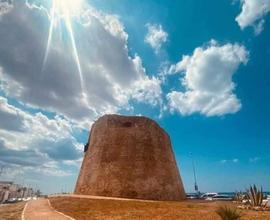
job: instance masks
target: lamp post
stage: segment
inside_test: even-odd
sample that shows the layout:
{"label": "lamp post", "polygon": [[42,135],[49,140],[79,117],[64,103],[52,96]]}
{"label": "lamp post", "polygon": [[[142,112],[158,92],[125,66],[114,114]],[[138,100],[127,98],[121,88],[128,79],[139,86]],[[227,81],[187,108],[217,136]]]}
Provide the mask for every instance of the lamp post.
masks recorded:
{"label": "lamp post", "polygon": [[200,194],[197,182],[196,172],[195,165],[192,153],[190,153],[191,158],[192,162],[193,171],[194,179],[194,186],[195,192],[199,195]]}

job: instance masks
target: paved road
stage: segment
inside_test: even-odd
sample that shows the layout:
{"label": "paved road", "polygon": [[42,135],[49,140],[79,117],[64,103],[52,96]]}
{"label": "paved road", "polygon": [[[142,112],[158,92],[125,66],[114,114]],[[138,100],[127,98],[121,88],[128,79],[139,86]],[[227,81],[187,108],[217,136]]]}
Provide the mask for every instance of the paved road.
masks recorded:
{"label": "paved road", "polygon": [[36,200],[32,200],[28,202],[22,215],[22,220],[70,220],[71,218],[66,217],[56,212],[49,204],[48,200],[46,199],[40,199]]}

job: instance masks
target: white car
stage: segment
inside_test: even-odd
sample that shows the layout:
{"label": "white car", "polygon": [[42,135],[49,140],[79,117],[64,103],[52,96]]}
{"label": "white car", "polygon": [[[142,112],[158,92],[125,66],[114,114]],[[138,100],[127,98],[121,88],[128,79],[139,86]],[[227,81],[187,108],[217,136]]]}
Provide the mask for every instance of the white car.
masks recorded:
{"label": "white car", "polygon": [[216,195],[210,198],[209,199],[209,200],[214,201],[231,201],[234,199],[232,197],[225,195]]}
{"label": "white car", "polygon": [[11,198],[7,200],[6,203],[16,203],[18,200],[15,198]]}
{"label": "white car", "polygon": [[203,196],[202,194],[200,198],[202,199],[209,200],[209,198],[213,198],[211,197],[218,195],[218,193],[212,192],[210,193],[204,193]]}

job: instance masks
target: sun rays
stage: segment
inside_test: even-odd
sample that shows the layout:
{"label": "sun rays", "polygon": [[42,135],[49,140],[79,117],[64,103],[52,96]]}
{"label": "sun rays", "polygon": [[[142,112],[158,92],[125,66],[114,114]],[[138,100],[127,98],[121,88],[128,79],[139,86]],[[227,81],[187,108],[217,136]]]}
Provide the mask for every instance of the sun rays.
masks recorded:
{"label": "sun rays", "polygon": [[55,1],[53,0],[51,9],[50,14],[50,26],[49,31],[47,44],[44,58],[43,62],[42,71],[44,70],[47,60],[49,52],[50,46],[51,48],[51,43],[53,31],[55,20]]}
{"label": "sun rays", "polygon": [[82,70],[81,66],[80,59],[77,47],[73,29],[72,20],[79,17],[83,9],[83,0],[51,0],[51,6],[48,12],[49,22],[50,20],[50,25],[48,33],[48,38],[45,53],[42,68],[42,72],[46,67],[46,66],[48,58],[51,48],[53,37],[55,30],[61,22],[62,23],[64,24],[67,31],[68,36],[70,40],[72,51],[76,65],[79,76],[81,89],[84,93],[83,78]]}

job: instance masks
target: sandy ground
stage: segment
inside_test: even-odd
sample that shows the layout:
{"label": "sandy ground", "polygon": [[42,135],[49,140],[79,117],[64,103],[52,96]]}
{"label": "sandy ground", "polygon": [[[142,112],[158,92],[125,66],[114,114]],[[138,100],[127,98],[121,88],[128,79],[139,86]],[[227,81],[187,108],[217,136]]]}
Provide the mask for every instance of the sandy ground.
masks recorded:
{"label": "sandy ground", "polygon": [[[50,200],[53,207],[57,210],[78,220],[106,220],[115,220],[126,219],[130,220],[159,219],[173,220],[177,219],[188,220],[217,220],[220,218],[214,213],[217,207],[226,205],[229,206],[235,206],[231,203],[227,202],[213,202],[195,201],[173,202],[161,202],[140,200],[136,200],[113,198],[106,198],[98,197],[92,198],[88,196],[82,196],[85,198],[62,196],[51,197]],[[25,210],[25,220],[66,220],[67,218],[59,214],[52,209],[46,199],[40,199],[42,200],[30,201]],[[17,204],[4,205],[0,205],[0,220],[20,220],[25,204],[26,203],[15,203]],[[260,212],[243,210],[239,210],[242,214],[242,220],[270,220],[270,212]]]}
{"label": "sandy ground", "polygon": [[[235,206],[230,202],[209,202],[199,201],[169,202],[162,202],[127,200],[95,198],[85,198],[62,196],[52,197],[50,199],[52,205],[55,209],[68,215],[78,220],[118,220],[122,219],[133,220],[155,219],[160,220],[160,219],[173,220],[179,219],[184,220],[218,220],[219,218],[215,212],[216,209],[220,206]],[[239,210],[242,214],[242,220],[270,220],[270,212],[260,212],[244,210]]]}
{"label": "sandy ground", "polygon": [[23,210],[25,203],[26,202],[22,202],[20,203],[12,204],[8,204],[0,205],[0,219],[3,220],[21,220],[21,214]]}

